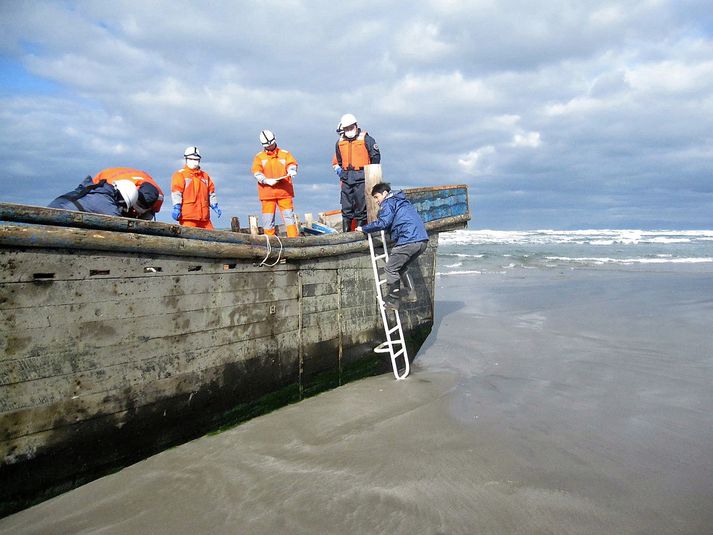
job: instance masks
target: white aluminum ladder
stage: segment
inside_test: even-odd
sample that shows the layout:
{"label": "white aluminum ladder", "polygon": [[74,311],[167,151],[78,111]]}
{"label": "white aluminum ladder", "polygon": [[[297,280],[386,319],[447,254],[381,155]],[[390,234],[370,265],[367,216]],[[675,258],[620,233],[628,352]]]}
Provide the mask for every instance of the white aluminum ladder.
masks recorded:
{"label": "white aluminum ladder", "polygon": [[[386,337],[386,341],[373,350],[378,353],[388,353],[390,356],[394,375],[397,380],[405,379],[410,374],[410,365],[400,317],[398,310],[389,311],[393,313],[393,320],[390,325],[389,319],[390,315],[384,307],[384,302],[382,288],[386,283],[386,279],[381,279],[379,261],[387,262],[389,257],[386,242],[385,232],[381,230],[378,236],[368,235],[368,240],[376,290],[377,299]],[[383,247],[383,254],[376,255],[374,239],[380,239]],[[403,367],[399,366],[399,358],[403,358]]]}

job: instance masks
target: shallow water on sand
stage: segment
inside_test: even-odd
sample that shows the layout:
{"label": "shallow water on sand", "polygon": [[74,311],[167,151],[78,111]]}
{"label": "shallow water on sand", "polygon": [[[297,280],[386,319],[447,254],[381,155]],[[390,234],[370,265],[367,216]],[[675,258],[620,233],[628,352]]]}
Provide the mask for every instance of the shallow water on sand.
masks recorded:
{"label": "shallow water on sand", "polygon": [[0,521],[0,533],[442,533],[693,534],[710,533],[713,512],[713,274],[684,272],[637,273],[580,271],[496,275],[452,276],[437,279],[437,322],[407,381],[397,382],[389,375],[362,380],[253,420],[224,433],[195,440]]}

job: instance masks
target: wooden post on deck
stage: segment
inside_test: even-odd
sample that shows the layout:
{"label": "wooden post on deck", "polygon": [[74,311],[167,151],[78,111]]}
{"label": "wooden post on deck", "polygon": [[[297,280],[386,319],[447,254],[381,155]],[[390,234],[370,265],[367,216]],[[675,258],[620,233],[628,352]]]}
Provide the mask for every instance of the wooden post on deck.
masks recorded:
{"label": "wooden post on deck", "polygon": [[249,219],[250,234],[254,236],[259,234],[258,227],[257,216],[251,215],[250,214]]}
{"label": "wooden post on deck", "polygon": [[367,211],[367,221],[371,222],[375,220],[378,212],[379,207],[375,200],[371,197],[371,190],[375,184],[382,182],[382,171],[381,164],[371,164],[364,167],[365,181],[365,192]]}

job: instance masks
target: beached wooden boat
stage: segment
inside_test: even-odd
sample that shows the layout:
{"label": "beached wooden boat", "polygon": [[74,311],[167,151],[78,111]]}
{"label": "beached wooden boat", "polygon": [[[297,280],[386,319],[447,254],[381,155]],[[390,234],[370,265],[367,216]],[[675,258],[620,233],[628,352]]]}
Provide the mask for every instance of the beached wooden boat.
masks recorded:
{"label": "beached wooden boat", "polygon": [[[362,376],[390,370],[389,360],[371,351],[383,338],[367,243],[361,232],[282,239],[224,231],[212,231],[84,213],[0,203],[0,503],[0,516],[190,438]],[[431,243],[412,272],[418,291],[418,303],[403,308],[402,319],[412,357],[428,335],[433,323],[434,281],[438,232],[464,227],[470,216],[465,185],[406,190],[427,224]]]}

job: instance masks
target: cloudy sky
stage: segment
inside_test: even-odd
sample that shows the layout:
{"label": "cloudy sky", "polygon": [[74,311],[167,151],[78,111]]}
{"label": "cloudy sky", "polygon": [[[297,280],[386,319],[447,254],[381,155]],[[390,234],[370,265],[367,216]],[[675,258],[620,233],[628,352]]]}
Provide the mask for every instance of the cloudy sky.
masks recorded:
{"label": "cloudy sky", "polygon": [[[299,213],[338,209],[338,182],[330,166],[340,115],[352,112],[381,146],[384,178],[398,188],[462,183],[470,185],[473,228],[519,229],[536,228],[713,228],[713,4],[710,0],[548,1],[517,0],[303,1],[144,1],[2,2],[0,46],[0,141],[3,147],[2,201],[43,205],[75,186],[85,176],[107,167],[128,166],[146,170],[168,191],[172,172],[181,166],[184,147],[195,144],[203,151],[203,167],[214,179],[224,214],[219,226],[229,225],[227,216],[259,213],[255,183],[249,171],[261,128],[273,129],[281,146],[293,152],[301,165],[296,184],[296,208]],[[158,220],[170,221],[170,208],[163,209]]]}

